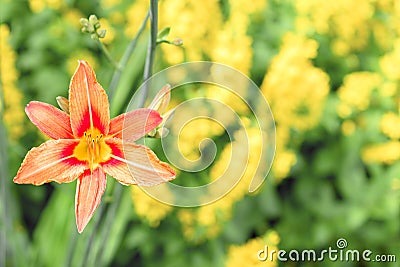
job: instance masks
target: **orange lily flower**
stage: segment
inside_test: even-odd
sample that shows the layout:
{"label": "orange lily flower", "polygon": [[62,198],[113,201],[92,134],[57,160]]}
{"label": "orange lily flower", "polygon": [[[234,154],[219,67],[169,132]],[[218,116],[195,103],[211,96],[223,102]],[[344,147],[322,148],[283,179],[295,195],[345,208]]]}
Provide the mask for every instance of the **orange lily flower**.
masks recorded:
{"label": "orange lily flower", "polygon": [[54,140],[47,141],[41,145],[30,150],[27,154],[14,180],[15,183],[40,185],[49,182],[68,183],[77,179],[75,202],[76,221],[78,232],[81,233],[93,215],[95,210],[99,205],[106,186],[106,173],[125,185],[152,186],[175,179],[175,172],[168,164],[161,162],[150,149],[142,145],[135,144],[134,142],[156,127],[162,122],[162,118],[157,111],[150,109],[137,109],[118,116],[110,120],[108,96],[97,81],[94,72],[88,63],[84,61],[79,61],[79,65],[70,82],[68,107],[70,114],[46,103],[33,101],[28,104],[25,110],[30,120],[45,134]]}

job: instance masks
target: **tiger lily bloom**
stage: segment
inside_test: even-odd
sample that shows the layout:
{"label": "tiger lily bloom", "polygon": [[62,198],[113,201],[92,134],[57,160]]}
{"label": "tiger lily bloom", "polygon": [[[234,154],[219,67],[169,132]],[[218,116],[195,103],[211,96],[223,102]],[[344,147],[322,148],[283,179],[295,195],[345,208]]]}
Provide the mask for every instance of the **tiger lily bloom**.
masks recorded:
{"label": "tiger lily bloom", "polygon": [[77,184],[75,198],[75,207],[77,230],[81,233],[93,215],[95,210],[99,205],[106,186],[106,173],[113,177],[122,184],[129,185],[152,186],[175,179],[175,172],[168,164],[161,162],[153,152],[145,146],[133,143],[163,122],[157,111],[150,109],[137,109],[118,116],[110,120],[108,96],[97,81],[94,72],[88,63],[84,61],[79,61],[79,65],[70,82],[68,108],[69,114],[49,104],[33,101],[28,104],[25,110],[30,120],[45,134],[55,140],[49,140],[38,147],[32,148],[27,154],[14,179],[14,183],[40,185],[53,181],[60,183],[68,183],[77,179]]}

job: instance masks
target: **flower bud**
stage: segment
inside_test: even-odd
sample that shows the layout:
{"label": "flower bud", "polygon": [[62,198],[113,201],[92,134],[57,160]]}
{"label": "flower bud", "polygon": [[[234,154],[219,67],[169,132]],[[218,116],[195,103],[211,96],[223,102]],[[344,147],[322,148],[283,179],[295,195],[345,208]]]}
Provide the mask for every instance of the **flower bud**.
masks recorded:
{"label": "flower bud", "polygon": [[57,102],[59,106],[62,110],[68,114],[69,114],[69,100],[66,98],[61,96],[57,96],[56,99]]}
{"label": "flower bud", "polygon": [[100,30],[98,32],[98,37],[100,38],[104,38],[106,35],[106,30],[104,29]]}
{"label": "flower bud", "polygon": [[172,45],[173,44],[177,46],[182,46],[183,44],[183,40],[180,38],[176,38],[172,41]]}

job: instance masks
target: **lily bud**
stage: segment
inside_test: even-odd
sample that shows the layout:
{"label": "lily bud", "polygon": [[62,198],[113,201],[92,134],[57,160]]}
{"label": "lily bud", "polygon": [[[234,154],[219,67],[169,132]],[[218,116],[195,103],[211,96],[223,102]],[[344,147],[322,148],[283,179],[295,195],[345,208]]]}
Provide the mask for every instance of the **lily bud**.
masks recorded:
{"label": "lily bud", "polygon": [[171,87],[169,84],[165,84],[157,94],[154,99],[151,103],[148,108],[158,111],[162,115],[167,108],[169,104],[170,100],[170,93]]}
{"label": "lily bud", "polygon": [[56,99],[57,102],[59,106],[62,110],[68,114],[69,114],[69,100],[66,98],[61,96],[57,96]]}

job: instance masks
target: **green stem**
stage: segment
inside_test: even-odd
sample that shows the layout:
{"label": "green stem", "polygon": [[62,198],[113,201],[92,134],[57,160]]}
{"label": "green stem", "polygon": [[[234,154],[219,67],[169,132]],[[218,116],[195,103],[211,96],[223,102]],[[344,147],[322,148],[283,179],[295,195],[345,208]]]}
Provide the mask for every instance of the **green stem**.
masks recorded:
{"label": "green stem", "polygon": [[115,61],[109,52],[107,48],[100,40],[99,38],[98,42],[100,47],[102,51],[110,62],[117,70],[121,70],[121,66]]}
{"label": "green stem", "polygon": [[[83,266],[88,266],[93,263],[93,267],[99,256],[103,254],[112,225],[116,213],[122,198],[123,189],[122,185],[115,183],[114,187],[111,190],[113,196],[111,205],[101,205],[100,208],[98,220],[95,224],[87,243],[86,250],[83,261]],[[149,12],[144,19],[137,33],[131,41],[124,54],[118,66],[115,70],[109,87],[109,98],[111,102],[121,78],[122,72],[129,60],[145,27],[150,16],[151,22],[151,43],[149,46],[149,52],[146,59],[145,72],[148,78],[151,74],[151,69],[154,58],[154,53],[157,36],[157,25],[154,26],[154,23],[157,23],[157,1],[152,0]],[[93,240],[98,234],[100,234],[99,238],[102,240],[100,248],[96,253]],[[95,252],[94,262],[88,262],[93,254]],[[104,222],[104,223],[100,233],[99,232],[100,226],[100,221]],[[103,50],[109,59],[109,55],[108,50]],[[145,99],[147,94],[147,90],[144,93],[143,99]],[[106,216],[104,221],[103,220],[104,215]],[[154,9],[154,3],[155,1],[155,12]]]}
{"label": "green stem", "polygon": [[[95,260],[100,259],[102,264],[102,256],[104,253],[106,241],[107,240],[111,230],[112,226],[112,224],[116,215],[118,207],[119,207],[122,199],[123,190],[123,186],[120,184],[116,184],[113,194],[113,201],[108,210],[106,216],[104,225],[106,225],[105,229],[102,233],[101,237],[100,237],[103,241],[101,246],[96,255]],[[98,266],[95,261],[94,266]]]}
{"label": "green stem", "polygon": [[140,107],[144,106],[145,101],[147,96],[149,87],[147,81],[152,74],[152,69],[154,60],[155,50],[157,44],[158,22],[158,0],[150,0],[150,18],[151,26],[150,39],[148,47],[148,51],[146,59],[143,77],[144,85],[143,91],[141,93],[140,98],[138,103]]}
{"label": "green stem", "polygon": [[[148,48],[148,54],[147,54],[144,72],[144,80],[146,80],[151,76],[157,37],[158,25],[158,0],[150,0],[150,13],[146,16],[145,21],[147,20],[150,15],[151,28],[150,37],[150,42]],[[107,211],[104,231],[102,236],[102,241],[100,249],[97,254],[95,258],[96,259],[100,258],[103,253],[105,249],[105,244],[107,244],[107,240],[111,230],[113,221],[118,208],[122,199],[122,194],[123,192],[122,185],[116,184],[113,194],[113,201]],[[143,107],[145,100],[147,96],[147,91],[148,89],[146,85],[144,89],[141,93],[141,98],[139,103],[139,107]],[[144,28],[143,23],[141,28],[138,33],[139,33],[142,28]],[[137,41],[137,38],[133,39]],[[124,63],[126,64],[128,60]]]}
{"label": "green stem", "polygon": [[117,68],[114,72],[109,88],[109,93],[108,93],[110,100],[113,98],[114,94],[116,88],[119,83],[122,74],[122,70],[124,69],[128,62],[136,47],[139,38],[144,30],[150,15],[150,11],[149,11],[143,21],[136,34],[132,39],[123,56],[119,63],[120,69]]}
{"label": "green stem", "polygon": [[[109,86],[109,94],[108,92],[110,102],[112,101],[114,94],[115,90],[119,84],[123,69],[124,69],[135,49],[137,44],[137,42],[145,28],[147,22],[150,14],[150,11],[149,11],[143,21],[136,34],[132,39],[123,56],[119,64],[120,67],[115,69],[112,79]],[[99,218],[96,223],[91,233],[86,249],[84,262],[85,264],[88,260],[90,248],[91,248],[93,243],[94,237],[97,233],[100,226],[99,222],[102,221],[103,217],[105,213],[104,211],[107,207],[107,205],[100,205],[98,210]],[[113,186],[111,192],[115,191]]]}
{"label": "green stem", "polygon": [[[0,160],[0,187],[1,205],[4,206],[0,208],[0,217],[3,221],[1,223],[4,227],[0,234],[0,266],[5,266],[6,258],[6,246],[7,232],[10,232],[10,223],[7,214],[7,199],[6,195],[8,191],[6,188],[8,175],[7,170],[8,170],[7,147],[7,143],[5,130],[3,126],[3,116],[4,108],[3,110],[4,104],[2,90],[0,90],[0,140],[1,144],[3,144],[0,149],[0,158],[3,160]],[[0,82],[0,89],[2,87]]]}
{"label": "green stem", "polygon": [[100,206],[98,212],[97,218],[94,225],[93,229],[89,238],[87,242],[87,244],[84,255],[86,255],[85,256],[82,267],[83,266],[90,266],[88,261],[89,261],[94,242],[95,238],[97,235],[100,224],[101,223],[105,208],[104,210],[104,208],[105,204],[101,205]]}

